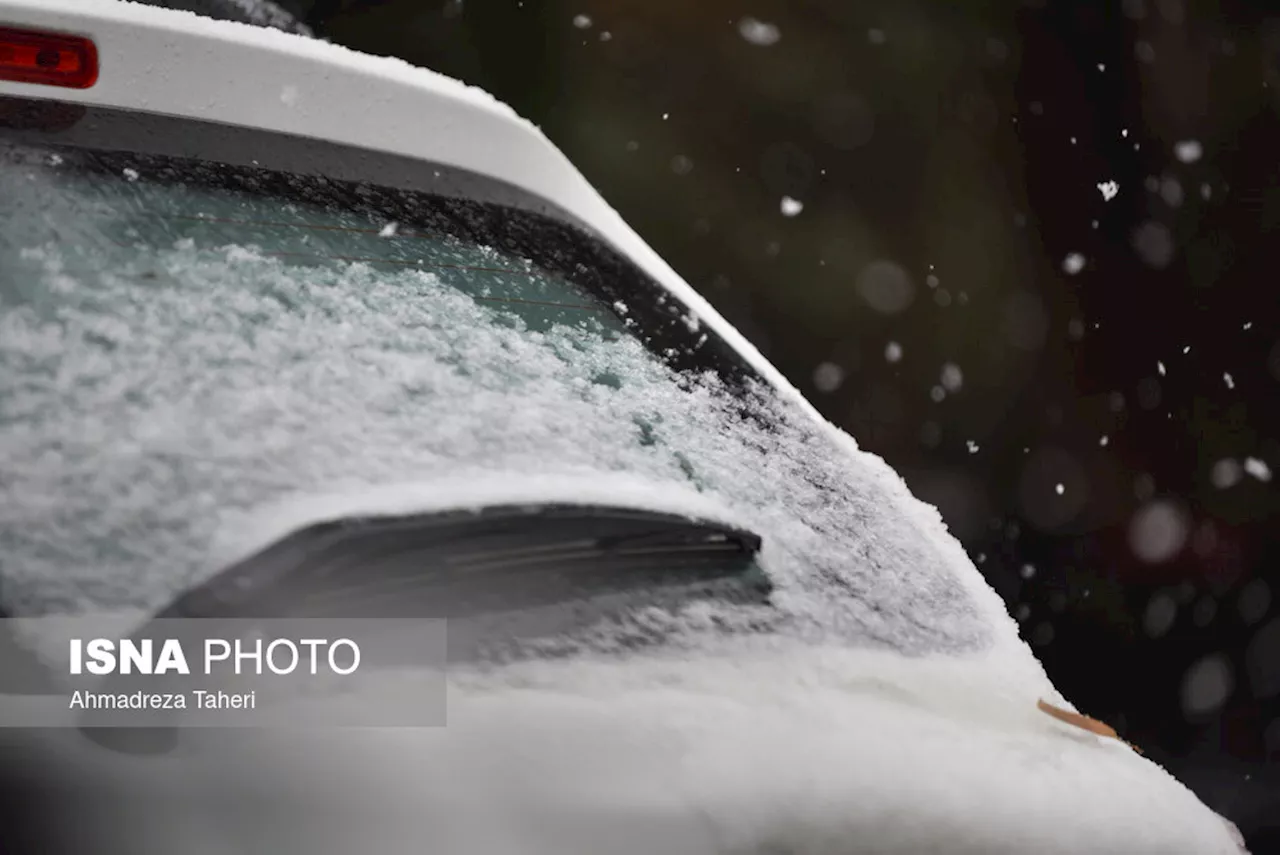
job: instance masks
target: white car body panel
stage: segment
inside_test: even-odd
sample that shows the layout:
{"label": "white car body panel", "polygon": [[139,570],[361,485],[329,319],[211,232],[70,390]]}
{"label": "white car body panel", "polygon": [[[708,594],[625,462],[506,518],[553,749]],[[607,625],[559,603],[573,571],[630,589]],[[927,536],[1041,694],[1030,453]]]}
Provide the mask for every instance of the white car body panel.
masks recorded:
{"label": "white car body panel", "polygon": [[[556,666],[505,687],[462,687],[450,702],[455,725],[409,736],[371,736],[352,763],[376,763],[395,794],[382,805],[390,818],[370,851],[531,852],[729,851],[880,852],[927,851],[944,844],[953,852],[1237,853],[1240,849],[1225,825],[1176,780],[1117,741],[1100,739],[1056,722],[1034,709],[1039,696],[1064,705],[1001,603],[932,509],[920,507],[929,536],[936,537],[995,631],[996,643],[982,655],[904,663],[884,654],[816,650],[820,707],[797,708],[784,693],[810,690],[784,655],[762,653],[692,674],[678,663],[649,663],[605,679],[603,694],[580,693],[581,675]],[[907,496],[901,477],[821,416],[784,377],[639,237],[537,129],[479,90],[406,64],[287,34],[108,0],[0,0],[0,24],[90,36],[98,47],[101,71],[97,85],[83,91],[0,81],[0,96],[46,98],[157,113],[282,132],[451,165],[505,181],[551,202],[587,225],[684,303],[774,386],[812,416],[847,453],[866,458],[885,492]],[[615,823],[594,826],[555,819],[585,805]],[[315,820],[327,836],[308,842],[349,852],[329,821]],[[497,745],[505,751],[483,767],[470,764],[474,749]],[[405,752],[420,750],[424,765],[396,769]],[[1002,782],[985,773],[987,763],[1021,777]],[[447,793],[448,817],[425,804]],[[219,852],[214,828],[197,844]],[[664,703],[677,686],[686,692],[679,704]],[[658,742],[637,737],[651,728]],[[863,674],[850,684],[839,675]]]}

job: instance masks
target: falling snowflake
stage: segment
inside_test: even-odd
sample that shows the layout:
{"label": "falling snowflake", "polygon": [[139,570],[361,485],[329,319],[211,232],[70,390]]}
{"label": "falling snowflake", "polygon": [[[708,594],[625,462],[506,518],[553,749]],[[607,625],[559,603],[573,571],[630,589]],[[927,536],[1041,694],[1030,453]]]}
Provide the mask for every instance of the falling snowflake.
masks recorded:
{"label": "falling snowflake", "polygon": [[1103,197],[1104,201],[1109,201],[1117,195],[1119,191],[1119,187],[1118,183],[1112,180],[1099,183],[1096,185]]}
{"label": "falling snowflake", "polygon": [[1067,255],[1063,261],[1062,268],[1067,275],[1074,275],[1079,273],[1085,267],[1085,259],[1083,255],[1076,252],[1072,252]]}
{"label": "falling snowflake", "polygon": [[1157,361],[1157,367],[1158,373],[1162,376],[1166,376],[1166,369],[1164,363],[1161,361]]}
{"label": "falling snowflake", "polygon": [[885,352],[885,357],[888,362],[893,363],[897,363],[902,358],[903,352],[901,345],[896,342],[891,341],[886,345]]}
{"label": "falling snowflake", "polygon": [[1200,142],[1196,140],[1184,140],[1176,143],[1174,147],[1174,152],[1177,159],[1183,163],[1189,164],[1198,161],[1201,157],[1203,153],[1203,148]]}
{"label": "falling snowflake", "polygon": [[1186,716],[1194,718],[1210,714],[1220,709],[1230,696],[1235,686],[1235,679],[1230,660],[1223,655],[1213,654],[1202,658],[1192,665],[1184,675],[1181,690],[1182,707]]}
{"label": "falling snowflake", "polygon": [[942,368],[940,378],[941,383],[947,392],[955,393],[961,390],[963,383],[963,375],[961,369],[953,363],[946,363]]}
{"label": "falling snowflake", "polygon": [[794,217],[801,213],[804,206],[802,202],[789,196],[783,196],[780,203],[780,209],[783,216],[788,217]]}
{"label": "falling snowflake", "polygon": [[774,24],[761,21],[752,17],[745,17],[738,22],[738,30],[743,39],[752,44],[759,46],[770,46],[780,41],[780,32],[778,27]]}
{"label": "falling snowflake", "polygon": [[1229,373],[1224,373],[1223,376],[1224,381],[1228,389],[1233,389],[1235,388],[1233,376]]}
{"label": "falling snowflake", "polygon": [[579,29],[587,29],[591,27],[593,22],[590,16],[583,14],[578,14],[573,19],[573,25]]}
{"label": "falling snowflake", "polygon": [[[1129,545],[1138,558],[1147,563],[1156,564],[1170,560],[1181,550],[1188,537],[1189,524],[1186,514],[1181,507],[1167,501],[1153,501],[1143,506],[1131,517],[1129,529]],[[1152,485],[1148,482],[1141,491],[1149,497]]]}
{"label": "falling snowflake", "polygon": [[398,224],[395,222],[389,222],[380,229],[379,233],[379,237],[384,238],[394,237],[397,233],[398,229]]}
{"label": "falling snowflake", "polygon": [[816,367],[813,378],[815,387],[821,392],[828,393],[836,391],[844,380],[844,371],[840,366],[829,362],[823,362]]}
{"label": "falling snowflake", "polygon": [[123,171],[123,175],[128,182],[136,182],[140,177],[138,172],[131,168],[125,168]]}
{"label": "falling snowflake", "polygon": [[1272,475],[1271,470],[1266,462],[1257,458],[1249,457],[1245,459],[1243,467],[1245,472],[1260,481],[1265,482],[1270,482]]}
{"label": "falling snowflake", "polygon": [[1065,485],[1061,483],[1055,484],[1055,490],[1056,494],[1060,496],[1065,494]]}
{"label": "falling snowflake", "polygon": [[1239,482],[1242,471],[1240,464],[1235,460],[1230,458],[1226,458],[1216,462],[1210,472],[1210,480],[1216,489],[1227,489]]}
{"label": "falling snowflake", "polygon": [[1106,447],[1109,443],[1109,437],[1106,435],[1102,435],[1099,440],[1099,445],[1102,447]]}
{"label": "falling snowflake", "polygon": [[980,449],[979,445],[975,441],[971,440],[967,440],[966,443],[967,449],[970,454],[976,454]]}

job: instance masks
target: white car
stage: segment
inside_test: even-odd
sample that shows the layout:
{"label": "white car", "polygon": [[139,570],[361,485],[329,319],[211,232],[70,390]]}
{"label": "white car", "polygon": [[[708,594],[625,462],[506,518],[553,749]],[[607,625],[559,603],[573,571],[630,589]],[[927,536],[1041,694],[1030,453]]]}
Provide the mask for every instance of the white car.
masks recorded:
{"label": "white car", "polygon": [[[39,782],[56,841],[81,851],[471,853],[1224,853],[1244,851],[1238,832],[1165,771],[1122,742],[1045,711],[1070,710],[965,552],[889,467],[828,422],[625,223],[539,131],[481,92],[427,71],[294,35],[109,0],[0,0],[0,604],[10,617],[125,611],[138,616],[431,616],[451,619],[446,727],[257,732],[180,729],[170,752],[142,756],[106,749],[74,727],[4,730],[13,780]],[[0,725],[55,723],[15,718],[16,701],[0,708]],[[386,674],[357,703],[398,689]]]}

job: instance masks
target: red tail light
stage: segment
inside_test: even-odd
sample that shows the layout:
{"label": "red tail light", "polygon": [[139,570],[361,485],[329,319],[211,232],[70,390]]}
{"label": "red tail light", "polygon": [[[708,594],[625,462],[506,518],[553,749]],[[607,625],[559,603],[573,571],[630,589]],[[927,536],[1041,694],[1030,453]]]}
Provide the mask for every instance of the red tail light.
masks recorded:
{"label": "red tail light", "polygon": [[95,44],[86,38],[0,27],[0,80],[82,89],[92,87],[98,78],[98,59]]}

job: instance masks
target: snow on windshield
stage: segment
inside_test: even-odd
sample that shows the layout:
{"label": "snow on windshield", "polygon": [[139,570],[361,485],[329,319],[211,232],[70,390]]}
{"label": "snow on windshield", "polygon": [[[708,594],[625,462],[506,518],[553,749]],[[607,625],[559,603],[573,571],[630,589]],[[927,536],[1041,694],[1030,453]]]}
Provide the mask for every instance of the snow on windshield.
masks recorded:
{"label": "snow on windshield", "polygon": [[[972,566],[886,469],[835,445],[821,427],[762,387],[743,399],[715,377],[673,374],[608,312],[549,321],[466,291],[467,282],[427,269],[341,260],[312,263],[273,253],[271,244],[221,243],[211,234],[164,229],[144,234],[122,216],[136,194],[169,192],[134,174],[72,182],[54,178],[59,166],[0,166],[0,185],[14,203],[0,223],[0,554],[4,555],[3,596],[7,609],[32,614],[95,609],[154,608],[218,570],[226,551],[266,508],[306,504],[308,498],[410,485],[447,506],[446,483],[511,484],[513,495],[587,476],[607,477],[654,507],[686,508],[694,498],[762,534],[779,610],[803,627],[911,652],[974,650],[989,643],[992,629],[970,594]],[[286,208],[268,196],[254,203]]]}

